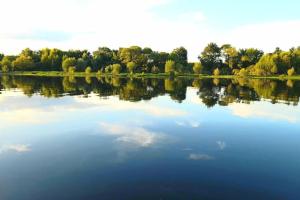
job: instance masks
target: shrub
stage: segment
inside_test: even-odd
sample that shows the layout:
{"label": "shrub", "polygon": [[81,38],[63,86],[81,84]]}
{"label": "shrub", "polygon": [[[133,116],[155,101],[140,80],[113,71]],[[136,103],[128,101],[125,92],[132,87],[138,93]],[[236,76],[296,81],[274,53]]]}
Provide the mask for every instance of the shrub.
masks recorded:
{"label": "shrub", "polygon": [[194,73],[196,74],[200,74],[202,70],[202,66],[201,63],[194,63],[193,68]]}
{"label": "shrub", "polygon": [[115,75],[120,74],[121,69],[121,65],[119,64],[113,64],[112,67],[112,73]]}
{"label": "shrub", "polygon": [[214,77],[215,76],[219,76],[220,75],[220,71],[217,67],[213,72]]}
{"label": "shrub", "polygon": [[87,74],[90,74],[92,71],[91,67],[87,67],[85,70],[86,75]]}
{"label": "shrub", "polygon": [[77,60],[74,58],[66,58],[62,63],[62,68],[64,72],[69,72],[69,68],[71,67],[75,67],[77,64]]}
{"label": "shrub", "polygon": [[129,73],[133,73],[136,67],[136,63],[132,62],[128,62],[126,66]]}
{"label": "shrub", "polygon": [[170,60],[168,60],[165,64],[165,73],[168,73],[176,71],[175,70],[176,63],[174,61]]}
{"label": "shrub", "polygon": [[249,71],[247,69],[243,68],[238,72],[238,75],[244,77],[249,75]]}
{"label": "shrub", "polygon": [[151,72],[155,74],[159,73],[159,68],[157,66],[153,66],[151,70]]}
{"label": "shrub", "polygon": [[288,76],[292,76],[295,75],[295,69],[293,67],[287,71]]}
{"label": "shrub", "polygon": [[76,70],[76,67],[72,66],[68,68],[68,70],[69,74],[74,74]]}

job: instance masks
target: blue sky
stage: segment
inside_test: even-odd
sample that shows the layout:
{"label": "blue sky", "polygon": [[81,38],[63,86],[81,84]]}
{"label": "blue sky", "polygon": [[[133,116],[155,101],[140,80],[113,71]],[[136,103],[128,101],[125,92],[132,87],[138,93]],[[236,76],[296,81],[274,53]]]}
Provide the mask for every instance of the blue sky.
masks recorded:
{"label": "blue sky", "polygon": [[269,0],[253,0],[249,1],[233,0],[190,0],[186,1],[178,0],[174,0],[171,4],[163,6],[157,11],[166,17],[181,13],[190,12],[201,11],[206,17],[209,22],[217,26],[223,26],[227,28],[245,24],[246,23],[258,23],[279,20],[295,20],[299,19],[300,15],[299,10],[300,5],[300,1],[294,0],[279,1]]}
{"label": "blue sky", "polygon": [[55,47],[65,49],[75,48],[93,50],[100,46],[105,46],[116,48],[133,45],[148,46],[160,51],[170,51],[179,46],[185,46],[190,52],[189,59],[194,61],[206,44],[213,41],[219,44],[230,43],[239,48],[256,47],[266,51],[271,51],[278,46],[284,49],[300,45],[300,14],[298,10],[300,2],[295,0],[277,1],[267,0],[263,1],[255,0],[250,1],[232,0],[129,0],[51,0],[4,0],[1,6],[7,8],[0,11],[0,18],[5,19],[0,28],[0,52],[16,54],[26,47],[37,49],[48,47]]}

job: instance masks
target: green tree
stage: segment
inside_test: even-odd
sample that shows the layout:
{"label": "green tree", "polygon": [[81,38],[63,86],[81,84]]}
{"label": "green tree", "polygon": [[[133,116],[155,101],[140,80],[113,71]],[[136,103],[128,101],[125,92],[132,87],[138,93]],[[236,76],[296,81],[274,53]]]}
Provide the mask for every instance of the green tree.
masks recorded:
{"label": "green tree", "polygon": [[201,63],[205,72],[207,73],[211,73],[213,70],[222,66],[221,48],[216,44],[214,43],[210,43],[204,50],[199,57]]}
{"label": "green tree", "polygon": [[239,76],[245,77],[249,75],[249,71],[245,68],[242,68],[238,73]]}
{"label": "green tree", "polygon": [[300,72],[300,47],[296,48],[298,49],[292,49],[290,50],[291,60],[291,66],[295,68],[295,72],[299,74]]}
{"label": "green tree", "polygon": [[231,69],[236,69],[238,66],[239,57],[238,56],[238,52],[235,48],[228,44],[221,46],[222,57],[223,56],[225,62],[224,63],[225,65]]}
{"label": "green tree", "polygon": [[85,70],[85,71],[86,74],[90,74],[92,72],[92,68],[91,67],[87,67]]}
{"label": "green tree", "polygon": [[100,69],[104,69],[106,65],[107,66],[113,64],[116,60],[114,56],[114,52],[110,49],[106,47],[99,47],[98,50],[93,52],[93,65],[95,69],[96,70]]}
{"label": "green tree", "polygon": [[121,70],[121,65],[119,64],[113,64],[112,67],[112,73],[115,75],[120,74]]}
{"label": "green tree", "polygon": [[69,72],[69,68],[71,67],[75,67],[77,65],[77,61],[76,58],[72,57],[70,58],[65,58],[62,63],[62,68],[64,72]]}
{"label": "green tree", "polygon": [[158,74],[160,71],[158,67],[157,66],[153,66],[151,70],[151,73],[156,74]]}
{"label": "green tree", "polygon": [[42,49],[39,53],[41,58],[40,59],[40,64],[42,69],[50,71],[60,70],[61,68],[63,53],[61,50],[57,49],[51,49],[45,48],[47,49]]}
{"label": "green tree", "polygon": [[76,70],[79,71],[85,71],[86,68],[88,64],[87,61],[82,58],[78,58],[80,59],[77,59],[76,66]]}
{"label": "green tree", "polygon": [[295,75],[295,69],[293,68],[289,69],[287,72],[288,76],[292,76]]}
{"label": "green tree", "polygon": [[70,74],[74,74],[76,70],[76,67],[72,66],[71,65],[68,69],[68,73]]}
{"label": "green tree", "polygon": [[149,59],[152,61],[150,66],[156,66],[158,67],[160,72],[163,72],[164,70],[165,64],[169,57],[169,54],[165,52],[152,52]]}
{"label": "green tree", "polygon": [[196,74],[200,74],[202,69],[202,67],[201,63],[196,62],[195,64],[194,62],[193,69],[194,73]]}
{"label": "green tree", "polygon": [[252,48],[248,48],[250,49],[241,49],[238,54],[239,58],[239,65],[238,63],[239,68],[246,68],[252,65],[254,65],[260,60],[264,53],[260,50]]}
{"label": "green tree", "polygon": [[130,73],[134,73],[135,70],[137,66],[136,63],[132,62],[128,62],[126,66],[127,67],[127,71]]}
{"label": "green tree", "polygon": [[165,73],[168,73],[175,72],[176,63],[172,60],[168,60],[165,64]]}
{"label": "green tree", "polygon": [[214,77],[215,76],[219,76],[220,75],[220,71],[217,67],[213,72]]}
{"label": "green tree", "polygon": [[259,76],[266,76],[276,74],[278,70],[277,69],[276,63],[274,62],[273,55],[271,54],[267,54],[263,56],[259,61],[252,69],[252,74]]}
{"label": "green tree", "polygon": [[184,47],[180,47],[175,49],[171,52],[171,53],[169,57],[169,59],[175,61],[175,63],[178,63],[184,66],[188,65],[187,64],[187,53],[188,55],[187,51]]}
{"label": "green tree", "polygon": [[104,73],[111,73],[113,69],[112,70],[112,65],[108,65],[109,66],[106,66],[104,71],[106,72]]}
{"label": "green tree", "polygon": [[143,66],[147,63],[147,59],[144,55],[142,50],[141,47],[135,46],[131,46],[133,47],[125,48],[120,48],[119,51],[119,57],[122,63],[126,65],[130,62],[133,62],[137,64],[137,66]]}
{"label": "green tree", "polygon": [[13,60],[12,67],[13,65],[13,70],[16,71],[23,71],[34,70],[35,66],[33,59],[29,56],[28,56],[21,54],[14,62]]}
{"label": "green tree", "polygon": [[5,56],[5,58],[4,56],[1,62],[2,73],[3,72],[8,72],[12,70],[12,63],[9,58],[10,57]]}
{"label": "green tree", "polygon": [[22,50],[21,54],[19,56],[23,55],[23,56],[28,58],[30,57],[35,64],[39,63],[40,61],[40,56],[39,52],[34,51],[28,48],[27,48],[23,50]]}

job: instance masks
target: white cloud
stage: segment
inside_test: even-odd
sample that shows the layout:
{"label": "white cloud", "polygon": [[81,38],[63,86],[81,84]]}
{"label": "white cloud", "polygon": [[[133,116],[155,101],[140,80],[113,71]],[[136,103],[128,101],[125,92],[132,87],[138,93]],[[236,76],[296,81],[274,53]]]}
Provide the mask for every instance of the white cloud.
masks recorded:
{"label": "white cloud", "polygon": [[18,90],[12,91],[6,91],[1,94],[0,99],[0,103],[4,106],[0,108],[0,120],[2,123],[2,127],[5,125],[10,125],[14,126],[16,123],[21,124],[43,124],[51,122],[56,120],[56,113],[52,112],[55,107],[49,106],[45,107],[38,97],[37,99],[36,96],[29,98],[25,96]]}
{"label": "white cloud", "polygon": [[[0,102],[2,106],[0,109],[0,119],[2,126],[15,126],[16,123],[21,124],[45,124],[59,121],[66,118],[64,116],[74,112],[78,112],[87,109],[112,112],[113,111],[136,111],[143,112],[152,116],[161,117],[175,117],[187,115],[186,111],[175,108],[163,106],[152,102],[135,102],[121,101],[116,97],[110,97],[107,99],[102,99],[95,94],[90,94],[90,98],[83,98],[78,96],[68,97],[64,97],[64,101],[57,99],[49,99],[39,96],[35,96],[28,98],[19,91],[4,91],[0,97]],[[136,119],[136,123],[146,123]]]}
{"label": "white cloud", "polygon": [[300,121],[300,111],[299,109],[295,107],[282,104],[271,104],[268,102],[256,102],[258,103],[246,104],[242,104],[234,103],[229,105],[229,109],[231,109],[234,115],[244,118],[252,118],[250,117],[269,119],[279,121],[286,121],[292,123],[296,123]]}
{"label": "white cloud", "polygon": [[113,135],[111,136],[116,136],[116,141],[119,142],[124,143],[131,144],[138,147],[149,147],[153,145],[159,141],[164,138],[164,134],[151,131],[148,130],[142,127],[136,127],[133,125],[125,125],[115,124],[104,122],[100,122],[100,127],[104,134]]}
{"label": "white cloud", "polygon": [[191,160],[214,160],[215,158],[209,155],[205,154],[197,154],[191,153],[193,154],[190,154],[188,158]]}
{"label": "white cloud", "polygon": [[234,28],[234,29],[229,31],[222,37],[219,40],[220,43],[230,43],[238,47],[243,48],[255,47],[256,48],[262,49],[267,52],[273,52],[277,46],[286,50],[290,49],[291,47],[300,46],[300,37],[299,39],[300,31],[300,20],[294,20],[292,21],[277,21],[269,22],[254,24],[249,24]]}
{"label": "white cloud", "polygon": [[[168,19],[159,15],[155,12],[155,8],[172,2],[172,0],[130,0],[126,1],[120,0],[96,0],[80,1],[60,0],[46,1],[30,0],[24,1],[18,0],[2,1],[2,7],[6,7],[0,13],[0,18],[10,20],[3,20],[0,30],[0,35],[1,51],[8,53],[17,53],[22,49],[28,47],[35,49],[39,49],[45,47],[56,47],[64,49],[75,48],[94,50],[100,45],[107,46],[114,48],[133,45],[147,46],[164,51],[170,51],[175,48],[182,45],[188,48],[196,49],[200,42],[208,35],[205,27],[199,30],[199,27],[204,27],[203,22],[205,18],[202,12],[198,11],[184,14],[172,19]],[[51,35],[54,33],[71,33],[70,37],[64,41],[49,41],[35,36],[37,32]],[[192,56],[197,58],[198,48],[196,52],[191,51]],[[12,15],[12,11],[17,14]]]}
{"label": "white cloud", "polygon": [[180,121],[176,121],[175,123],[179,126],[187,127],[188,126],[193,128],[197,128],[200,127],[200,123],[196,121],[186,121],[188,122]]}
{"label": "white cloud", "polygon": [[164,16],[156,12],[156,8],[170,4],[174,0],[129,0],[125,1],[121,0],[72,0],[54,0],[50,1],[32,0],[12,0],[0,2],[2,9],[0,13],[0,18],[3,19],[0,28],[0,37],[1,51],[14,54],[19,52],[24,48],[29,47],[33,49],[38,49],[46,47],[55,47],[63,49],[76,48],[94,50],[99,46],[108,46],[112,48],[135,45],[148,46],[161,51],[170,51],[179,46],[185,46],[189,51],[189,57],[191,61],[195,61],[202,50],[207,43],[215,41],[221,44],[226,43],[231,43],[239,48],[252,47],[260,48],[266,51],[273,51],[275,47],[279,46],[285,49],[289,49],[290,47],[300,45],[300,20],[286,21],[267,22],[259,24],[247,24],[228,30],[223,30],[210,24],[201,10],[190,11],[183,14],[174,15],[170,17]]}
{"label": "white cloud", "polygon": [[11,152],[22,153],[26,152],[31,151],[30,145],[20,144],[10,144],[8,145],[4,145],[0,147],[0,154],[3,153],[13,151]]}

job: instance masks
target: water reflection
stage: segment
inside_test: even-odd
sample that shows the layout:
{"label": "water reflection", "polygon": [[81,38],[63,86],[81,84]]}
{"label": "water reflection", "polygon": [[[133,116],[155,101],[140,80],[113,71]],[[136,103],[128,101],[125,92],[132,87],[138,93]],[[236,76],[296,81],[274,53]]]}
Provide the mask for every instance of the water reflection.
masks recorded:
{"label": "water reflection", "polygon": [[298,104],[300,92],[298,82],[276,80],[212,79],[155,79],[81,78],[67,77],[61,78],[39,77],[13,77],[5,76],[1,78],[0,111],[0,199],[26,200],[53,199],[65,200],[94,199],[112,200],[117,199],[244,199],[278,199],[299,200],[299,195],[300,179],[299,170],[300,112]]}
{"label": "water reflection", "polygon": [[24,77],[18,76],[12,77],[4,75],[1,79],[1,88],[7,90],[17,88],[23,91],[27,96],[31,96],[36,93],[46,97],[60,97],[66,95],[85,95],[85,97],[92,93],[97,94],[102,98],[118,95],[119,99],[134,102],[144,100],[149,100],[153,98],[167,94],[174,100],[181,103],[185,100],[188,87],[195,87],[198,91],[198,95],[202,102],[208,107],[212,107],[216,105],[226,106],[233,103],[243,103],[248,104],[254,101],[267,100],[273,104],[278,103],[284,103],[290,105],[298,105],[300,93],[300,81],[284,80],[247,79],[185,79],[181,78],[169,79],[124,79],[113,77],[97,78],[99,79],[88,77],[84,78],[66,77],[62,78],[40,77]]}

